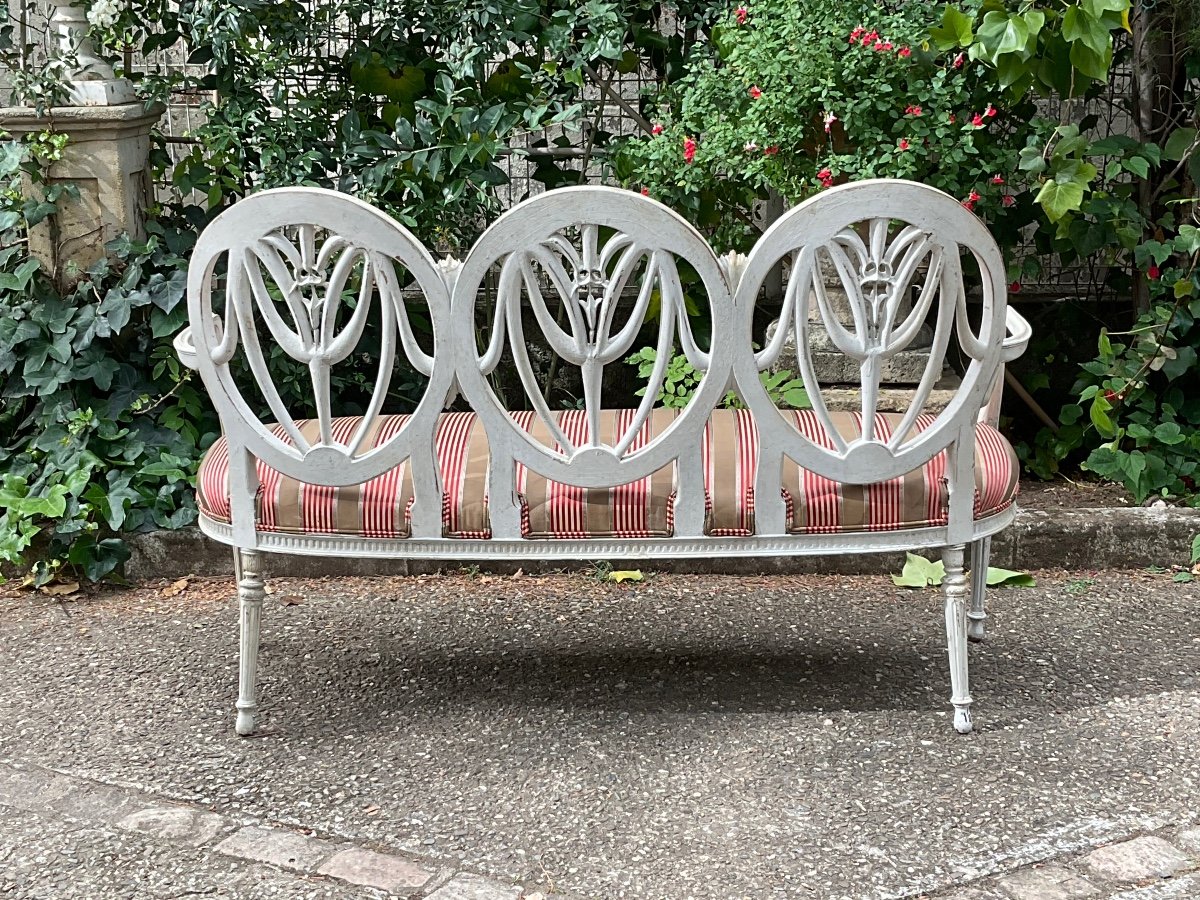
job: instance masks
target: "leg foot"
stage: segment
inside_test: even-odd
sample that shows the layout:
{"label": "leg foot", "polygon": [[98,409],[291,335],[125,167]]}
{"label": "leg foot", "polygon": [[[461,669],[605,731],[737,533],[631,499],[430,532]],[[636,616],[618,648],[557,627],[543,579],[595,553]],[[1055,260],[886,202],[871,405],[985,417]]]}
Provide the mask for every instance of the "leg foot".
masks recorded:
{"label": "leg foot", "polygon": [[265,592],[261,563],[261,555],[258,551],[239,550],[240,576],[238,584],[240,615],[239,695],[236,705],[237,713],[235,729],[239,735],[248,735],[254,732],[256,724],[256,685],[261,609]]}
{"label": "leg foot", "polygon": [[954,727],[960,733],[969,733],[972,729],[970,710],[972,699],[969,692],[967,638],[967,581],[964,571],[964,545],[944,548],[942,555],[945,571],[943,586],[948,652],[952,689],[951,702],[955,710]]}
{"label": "leg foot", "polygon": [[971,600],[968,615],[968,638],[976,643],[985,639],[985,624],[987,616],[985,611],[986,593],[986,575],[989,562],[991,537],[975,541],[971,546],[971,562],[970,566],[971,584]]}

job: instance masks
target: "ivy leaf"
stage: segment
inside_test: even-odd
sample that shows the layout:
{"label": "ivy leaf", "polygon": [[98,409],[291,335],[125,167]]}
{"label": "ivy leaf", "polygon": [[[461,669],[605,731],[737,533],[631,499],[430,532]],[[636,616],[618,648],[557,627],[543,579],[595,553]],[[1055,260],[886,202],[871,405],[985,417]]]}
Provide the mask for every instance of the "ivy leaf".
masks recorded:
{"label": "ivy leaf", "polygon": [[940,561],[931,561],[909,551],[906,555],[906,562],[900,575],[891,575],[893,582],[896,586],[916,588],[922,588],[940,585],[944,577],[944,564]]}
{"label": "ivy leaf", "polygon": [[1144,179],[1149,176],[1149,161],[1139,156],[1134,156],[1123,161],[1123,165],[1126,170],[1131,172]]}
{"label": "ivy leaf", "polygon": [[605,576],[606,580],[618,583],[629,581],[639,582],[644,580],[644,574],[639,570],[617,570],[608,572]]}
{"label": "ivy leaf", "polygon": [[1193,565],[1200,561],[1200,532],[1193,539],[1191,545],[1190,563]]}
{"label": "ivy leaf", "polygon": [[1084,185],[1074,181],[1063,183],[1056,181],[1050,180],[1045,182],[1035,199],[1043,208],[1051,222],[1057,222],[1069,213],[1080,209],[1084,194]]}
{"label": "ivy leaf", "polygon": [[937,48],[943,50],[959,47],[968,47],[973,42],[974,36],[972,25],[972,19],[956,7],[948,5],[944,10],[940,26],[932,28],[929,33]]}
{"label": "ivy leaf", "polygon": [[1089,412],[1090,420],[1100,434],[1106,438],[1112,438],[1116,436],[1116,427],[1108,413],[1112,407],[1102,394],[1097,394],[1093,399]]}
{"label": "ivy leaf", "polygon": [[1163,155],[1165,159],[1178,161],[1183,159],[1191,148],[1197,137],[1197,129],[1188,127],[1181,127],[1172,132],[1163,146]]}
{"label": "ivy leaf", "polygon": [[1111,41],[1106,53],[1098,53],[1083,42],[1076,42],[1071,45],[1069,57],[1071,62],[1081,74],[1098,81],[1106,81],[1111,61]]}
{"label": "ivy leaf", "polygon": [[988,567],[986,574],[986,582],[988,586],[996,587],[1000,586],[1009,587],[1036,587],[1036,579],[1027,573],[995,567]]}
{"label": "ivy leaf", "polygon": [[22,263],[11,273],[0,273],[0,289],[17,292],[24,292],[33,275],[41,265],[37,259],[29,258]]}

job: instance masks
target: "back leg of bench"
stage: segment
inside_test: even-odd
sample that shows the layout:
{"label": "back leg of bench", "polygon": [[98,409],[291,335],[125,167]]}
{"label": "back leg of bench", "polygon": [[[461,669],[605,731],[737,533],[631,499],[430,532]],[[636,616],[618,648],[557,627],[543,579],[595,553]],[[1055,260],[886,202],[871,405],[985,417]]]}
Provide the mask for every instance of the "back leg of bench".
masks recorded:
{"label": "back leg of bench", "polygon": [[240,615],[239,694],[236,705],[237,713],[235,729],[238,735],[249,735],[255,730],[257,709],[256,694],[256,683],[259,643],[261,609],[265,593],[265,586],[262,573],[262,553],[252,550],[236,549],[235,569],[238,573],[238,588]]}
{"label": "back leg of bench", "polygon": [[962,734],[970,733],[973,729],[970,710],[972,700],[969,690],[967,636],[967,623],[968,587],[964,567],[965,545],[943,548],[942,555],[945,572],[943,583],[948,652],[950,667],[952,695],[951,702],[954,707],[954,729]]}
{"label": "back leg of bench", "polygon": [[971,544],[970,574],[971,578],[971,600],[968,615],[968,639],[977,642],[985,639],[987,570],[989,565],[991,538],[987,537],[976,541]]}

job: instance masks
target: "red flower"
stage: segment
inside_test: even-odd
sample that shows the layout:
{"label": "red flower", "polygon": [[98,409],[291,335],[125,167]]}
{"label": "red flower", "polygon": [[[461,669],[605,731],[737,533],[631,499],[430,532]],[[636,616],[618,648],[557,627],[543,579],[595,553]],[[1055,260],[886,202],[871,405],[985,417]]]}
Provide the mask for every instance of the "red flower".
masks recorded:
{"label": "red flower", "polygon": [[859,38],[864,32],[863,26],[856,26],[851,33],[848,40],[851,45],[856,44]]}
{"label": "red flower", "polygon": [[962,201],[962,205],[967,209],[973,211],[977,203],[981,199],[981,195],[976,191],[972,190],[966,200]]}
{"label": "red flower", "polygon": [[956,123],[956,116],[952,113],[948,113],[948,121],[951,125]]}
{"label": "red flower", "polygon": [[911,104],[905,108],[905,113],[912,116],[920,117],[923,113],[921,106],[913,104]]}
{"label": "red flower", "polygon": [[971,125],[975,127],[983,127],[985,123],[981,115],[977,113],[973,115]]}
{"label": "red flower", "polygon": [[771,156],[776,155],[779,149],[777,145],[771,145],[763,149],[764,155]]}
{"label": "red flower", "polygon": [[1160,271],[1158,266],[1152,263],[1147,270],[1147,277],[1151,280],[1158,280],[1160,276]]}
{"label": "red flower", "polygon": [[877,42],[879,39],[879,33],[873,30],[863,35],[861,39],[861,42],[863,46]]}
{"label": "red flower", "polygon": [[991,180],[992,184],[1001,185],[1005,184],[1005,180],[1001,174],[995,174]]}
{"label": "red flower", "polygon": [[697,146],[696,142],[691,136],[685,136],[683,144],[684,148],[684,157],[685,163],[690,164],[694,162]]}
{"label": "red flower", "polygon": [[997,115],[997,111],[993,105],[989,103],[985,109],[983,115],[987,117],[993,117]]}
{"label": "red flower", "polygon": [[884,45],[881,40],[877,40],[873,43],[872,48],[873,50],[878,52],[883,50]]}
{"label": "red flower", "polygon": [[880,49],[884,51],[889,51],[893,49],[894,45],[889,41],[884,41]]}
{"label": "red flower", "polygon": [[763,92],[761,90],[758,86],[752,86],[749,90],[749,94],[753,99],[757,99],[761,97]]}
{"label": "red flower", "polygon": [[898,149],[901,151],[907,151],[910,147],[909,141],[905,138],[901,138],[898,143]]}
{"label": "red flower", "polygon": [[749,10],[744,6],[739,6],[735,11],[736,20],[738,25],[744,25],[746,22],[749,15]]}
{"label": "red flower", "polygon": [[1008,285],[1008,291],[1011,293],[1020,293],[1022,289],[1022,284],[1018,281],[1014,281]]}
{"label": "red flower", "polygon": [[1122,398],[1121,394],[1110,389],[1105,391],[1104,398],[1111,403],[1120,402]]}
{"label": "red flower", "polygon": [[898,56],[902,58],[909,58],[911,55],[911,51],[909,47],[905,46],[906,47],[901,47],[898,51]]}
{"label": "red flower", "polygon": [[651,131],[652,135],[656,136],[661,134],[664,130],[664,126],[660,123],[655,123],[652,127]]}
{"label": "red flower", "polygon": [[641,194],[648,197],[650,195],[650,191],[648,187],[642,187],[640,191]]}
{"label": "red flower", "polygon": [[1005,207],[1011,207],[1015,202],[1015,197],[1006,194],[1002,198],[1002,205]]}
{"label": "red flower", "polygon": [[816,175],[823,187],[830,187],[833,183],[833,175],[830,169],[827,167],[819,171]]}
{"label": "red flower", "polygon": [[960,52],[954,59],[951,66],[955,69],[961,68],[965,61],[965,57],[964,53]]}

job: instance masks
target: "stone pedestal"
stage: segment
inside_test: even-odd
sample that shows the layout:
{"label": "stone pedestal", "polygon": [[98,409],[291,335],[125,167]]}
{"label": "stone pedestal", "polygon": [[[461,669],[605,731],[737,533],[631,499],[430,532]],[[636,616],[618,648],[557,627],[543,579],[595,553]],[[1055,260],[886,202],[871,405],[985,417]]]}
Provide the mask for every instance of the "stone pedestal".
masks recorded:
{"label": "stone pedestal", "polygon": [[63,158],[48,168],[46,186],[71,182],[79,189],[79,201],[63,200],[58,213],[31,229],[30,250],[59,281],[67,281],[105,255],[105,244],[125,232],[136,238],[144,237],[144,214],[153,192],[148,163],[151,130],[162,114],[162,106],[147,108],[141,103],[88,106],[56,108],[41,116],[29,108],[0,109],[0,127],[19,139],[30,133],[48,129],[69,135]]}

